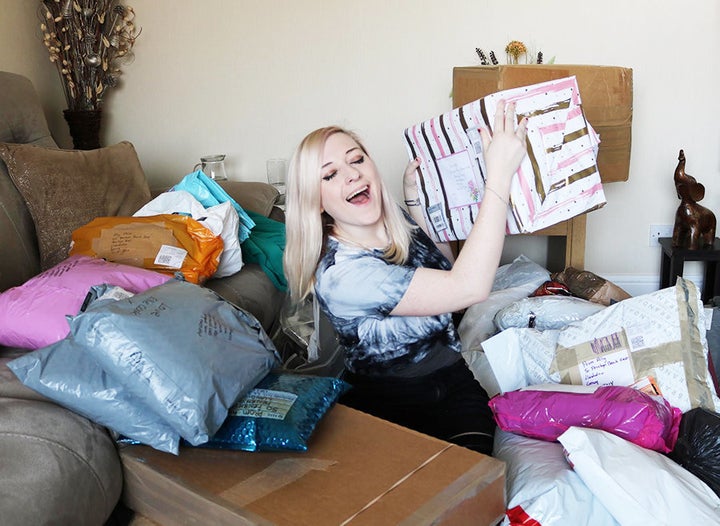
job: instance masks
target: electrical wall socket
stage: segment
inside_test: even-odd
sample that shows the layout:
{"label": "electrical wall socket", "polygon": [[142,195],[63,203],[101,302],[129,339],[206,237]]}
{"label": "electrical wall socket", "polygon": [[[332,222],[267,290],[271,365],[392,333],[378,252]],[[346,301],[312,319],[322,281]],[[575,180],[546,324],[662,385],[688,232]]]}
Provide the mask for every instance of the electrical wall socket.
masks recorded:
{"label": "electrical wall socket", "polygon": [[658,238],[667,238],[672,237],[674,226],[672,225],[650,225],[649,234],[649,246],[652,247],[659,246]]}

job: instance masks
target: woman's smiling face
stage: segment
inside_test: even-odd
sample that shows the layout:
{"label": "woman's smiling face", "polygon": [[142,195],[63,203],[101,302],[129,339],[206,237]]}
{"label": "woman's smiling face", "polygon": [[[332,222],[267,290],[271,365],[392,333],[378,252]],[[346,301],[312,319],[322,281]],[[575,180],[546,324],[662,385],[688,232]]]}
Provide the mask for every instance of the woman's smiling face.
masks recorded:
{"label": "woman's smiling face", "polygon": [[359,228],[382,225],[382,192],[378,173],[374,163],[353,138],[344,133],[335,133],[326,140],[322,155],[321,170],[321,208],[334,219],[336,228],[345,233],[352,235]]}

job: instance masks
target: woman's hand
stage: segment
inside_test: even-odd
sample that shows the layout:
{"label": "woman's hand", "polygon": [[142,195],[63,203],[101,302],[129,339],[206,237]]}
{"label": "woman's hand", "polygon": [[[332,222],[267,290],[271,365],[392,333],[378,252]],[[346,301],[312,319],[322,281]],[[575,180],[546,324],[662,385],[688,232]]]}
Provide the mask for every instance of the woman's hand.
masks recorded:
{"label": "woman's hand", "polygon": [[419,158],[415,158],[407,164],[403,177],[403,187],[405,199],[409,200],[417,198],[418,194],[415,174],[420,165],[420,161]]}
{"label": "woman's hand", "polygon": [[495,179],[500,178],[499,182],[501,188],[493,188],[498,191],[505,190],[505,183],[509,184],[510,180],[517,170],[526,153],[527,120],[524,116],[516,127],[515,103],[506,105],[505,101],[499,101],[496,110],[493,135],[484,128],[480,130],[482,140],[485,163],[488,179]]}
{"label": "woman's hand", "polygon": [[[432,236],[428,230],[427,224],[423,215],[419,198],[419,192],[415,175],[420,165],[420,158],[415,158],[408,163],[405,170],[403,178],[403,188],[405,203],[408,212],[415,222],[428,236],[432,238]],[[453,262],[455,258],[451,246],[447,243],[437,242],[436,240],[435,244],[438,248],[449,261]]]}

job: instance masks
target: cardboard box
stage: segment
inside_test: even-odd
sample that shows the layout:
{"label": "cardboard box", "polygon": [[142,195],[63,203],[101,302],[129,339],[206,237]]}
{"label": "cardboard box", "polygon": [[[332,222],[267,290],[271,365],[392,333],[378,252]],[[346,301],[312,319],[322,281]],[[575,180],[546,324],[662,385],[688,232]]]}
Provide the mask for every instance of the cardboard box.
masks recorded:
{"label": "cardboard box", "polygon": [[499,91],[567,77],[572,75],[576,76],[582,99],[582,104],[587,120],[600,136],[601,141],[598,154],[597,164],[603,183],[628,181],[630,161],[633,89],[633,69],[612,66],[570,65],[548,65],[517,65],[457,67],[453,71],[453,106],[458,107],[488,95]]}
{"label": "cardboard box", "polygon": [[144,446],[124,446],[121,451],[125,480],[123,499],[126,505],[143,516],[160,524],[267,525],[271,524],[296,526],[421,524],[496,525],[504,513],[505,464],[498,460],[384,421],[341,405],[336,405],[322,420],[311,439],[308,452],[246,452],[182,447],[178,457]]}

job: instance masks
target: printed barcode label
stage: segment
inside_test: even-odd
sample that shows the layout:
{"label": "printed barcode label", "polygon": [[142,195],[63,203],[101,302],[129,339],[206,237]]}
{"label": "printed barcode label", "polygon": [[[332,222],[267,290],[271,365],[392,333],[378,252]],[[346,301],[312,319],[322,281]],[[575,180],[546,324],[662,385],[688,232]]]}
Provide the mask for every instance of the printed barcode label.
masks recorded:
{"label": "printed barcode label", "polygon": [[283,420],[287,415],[298,396],[297,394],[282,391],[254,388],[230,410],[230,414],[238,416]]}
{"label": "printed barcode label", "polygon": [[482,141],[481,136],[478,129],[474,128],[466,130],[467,135],[470,140],[473,149],[476,156],[480,156],[482,153]]}
{"label": "printed barcode label", "polygon": [[428,214],[435,230],[440,231],[447,229],[447,225],[443,211],[440,204],[435,204],[427,208]]}
{"label": "printed barcode label", "polygon": [[167,245],[162,245],[154,261],[155,265],[165,266],[171,268],[177,269],[181,268],[187,254],[186,250],[181,248]]}
{"label": "printed barcode label", "polygon": [[631,352],[644,349],[647,345],[644,338],[645,327],[635,327],[631,326],[624,328],[625,332]]}
{"label": "printed barcode label", "polygon": [[134,294],[122,288],[117,286],[113,286],[103,293],[98,299],[108,299],[119,300],[126,299],[133,296]]}

